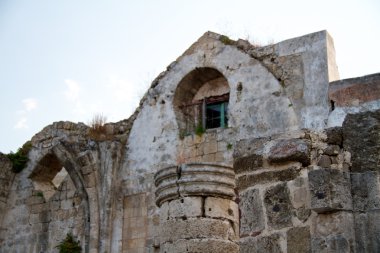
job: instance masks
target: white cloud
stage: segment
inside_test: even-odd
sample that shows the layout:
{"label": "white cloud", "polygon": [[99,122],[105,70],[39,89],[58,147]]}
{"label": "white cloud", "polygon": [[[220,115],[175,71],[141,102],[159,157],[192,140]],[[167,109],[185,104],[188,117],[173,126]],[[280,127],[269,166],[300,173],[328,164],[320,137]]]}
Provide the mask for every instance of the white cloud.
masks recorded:
{"label": "white cloud", "polygon": [[28,121],[28,116],[30,115],[31,111],[35,110],[38,107],[38,103],[37,99],[33,98],[26,98],[21,101],[23,108],[24,109],[16,111],[16,114],[17,112],[19,118],[14,126],[15,129],[27,129],[29,128]]}
{"label": "white cloud", "polygon": [[67,88],[67,89],[65,92],[66,97],[70,100],[72,100],[74,101],[79,99],[79,95],[81,90],[80,84],[77,81],[69,79],[66,79],[65,81]]}
{"label": "white cloud", "polygon": [[23,117],[20,119],[19,120],[14,127],[16,129],[28,129],[29,127],[27,123],[27,118],[25,117]]}
{"label": "white cloud", "polygon": [[22,102],[26,111],[31,111],[37,108],[37,104],[38,104],[36,99],[32,98],[27,98],[23,100],[22,101]]}

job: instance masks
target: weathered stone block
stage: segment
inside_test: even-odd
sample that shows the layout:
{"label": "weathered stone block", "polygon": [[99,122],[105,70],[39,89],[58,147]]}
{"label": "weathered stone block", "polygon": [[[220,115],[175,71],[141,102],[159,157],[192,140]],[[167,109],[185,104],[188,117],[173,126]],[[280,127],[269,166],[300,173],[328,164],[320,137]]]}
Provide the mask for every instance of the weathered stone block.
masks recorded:
{"label": "weathered stone block", "polygon": [[209,154],[216,153],[218,151],[217,146],[218,148],[217,143],[217,141],[216,140],[212,140],[214,141],[207,142],[203,144],[203,150],[204,154]]}
{"label": "weathered stone block", "polygon": [[250,237],[244,238],[240,240],[240,253],[263,253],[261,252],[270,253],[282,253],[280,236],[277,234],[271,234],[273,235],[262,237]]}
{"label": "weathered stone block", "polygon": [[45,202],[45,200],[43,196],[32,196],[28,198],[26,202],[29,205],[37,204],[41,204]]}
{"label": "weathered stone block", "polygon": [[160,223],[162,223],[168,220],[169,220],[169,204],[168,202],[164,202],[160,207],[159,212],[160,210]]}
{"label": "weathered stone block", "polygon": [[367,213],[354,213],[355,221],[355,241],[356,245],[355,246],[356,252],[380,252],[380,211],[371,211]]}
{"label": "weathered stone block", "polygon": [[363,173],[355,173],[351,174],[351,187],[353,206],[354,210],[357,211],[380,210],[380,191],[379,176],[377,172],[368,171]]}
{"label": "weathered stone block", "polygon": [[263,156],[261,155],[256,154],[252,154],[247,156],[241,157],[239,157],[234,160],[234,168],[236,173],[239,174],[239,173],[253,171],[257,169],[262,168],[263,164]]}
{"label": "weathered stone block", "polygon": [[330,168],[330,167],[332,163],[332,161],[330,157],[326,155],[322,155],[319,159],[317,165],[324,168]]}
{"label": "weathered stone block", "polygon": [[229,240],[229,233],[232,228],[230,222],[221,220],[206,218],[190,218],[188,219],[169,220],[163,223],[160,236],[161,243],[183,239],[206,238],[212,238],[225,240]]}
{"label": "weathered stone block", "polygon": [[271,138],[252,138],[254,139],[242,140],[236,143],[234,150],[233,157],[236,158],[248,156],[252,154],[261,155],[263,154],[263,148],[265,147],[265,143],[269,142]]}
{"label": "weathered stone block", "polygon": [[240,194],[239,198],[240,198],[239,206],[240,212],[240,235],[241,237],[249,235],[254,235],[259,233],[265,228],[263,207],[262,202],[260,198],[259,189],[250,189]]}
{"label": "weathered stone block", "polygon": [[350,177],[349,173],[343,172],[333,169],[319,169],[310,171],[308,175],[309,181],[309,186],[311,197],[311,209],[319,213],[329,212],[335,210],[352,210],[352,204],[350,182]]}
{"label": "weathered stone block", "polygon": [[268,161],[272,163],[280,163],[292,161],[296,161],[300,162],[305,166],[310,165],[310,144],[308,141],[300,139],[286,139],[282,140],[275,141],[274,145],[270,149],[268,156]]}
{"label": "weathered stone block", "polygon": [[380,157],[380,110],[372,111],[356,114],[348,114],[343,123],[343,135],[344,139],[343,144],[344,148],[351,153],[351,160],[352,164],[351,171],[356,172],[361,172],[370,170],[375,171],[379,171]]}
{"label": "weathered stone block", "polygon": [[336,145],[342,146],[343,134],[343,129],[340,127],[333,127],[325,130],[327,137],[326,143]]}
{"label": "weathered stone block", "polygon": [[296,227],[289,229],[287,232],[287,252],[296,253],[304,253],[309,252],[311,251],[310,238],[310,228],[308,227]]}
{"label": "weathered stone block", "polygon": [[174,200],[169,202],[169,218],[186,217],[192,217],[201,216],[202,214],[202,198],[200,197],[185,197],[183,198]]}
{"label": "weathered stone block", "polygon": [[39,213],[45,210],[47,210],[48,205],[47,203],[43,203],[41,204],[37,204],[31,205],[31,213]]}
{"label": "weathered stone block", "polygon": [[298,208],[306,205],[307,203],[308,192],[307,191],[307,179],[302,177],[299,177],[294,180],[288,183],[288,186],[291,193],[292,204],[294,208]]}
{"label": "weathered stone block", "polygon": [[326,149],[325,148],[324,153],[325,155],[334,156],[338,155],[340,151],[340,147],[337,145],[328,145]]}
{"label": "weathered stone block", "polygon": [[198,253],[202,253],[206,252],[211,253],[238,253],[239,251],[239,246],[235,243],[230,241],[224,240],[206,239],[208,240],[192,240],[188,241],[187,251],[185,252]]}
{"label": "weathered stone block", "polygon": [[352,252],[350,249],[350,242],[345,238],[341,235],[337,235],[335,236],[330,236],[326,238],[312,238],[311,243],[312,253],[321,253],[340,252]]}
{"label": "weathered stone block", "polygon": [[313,252],[350,252],[350,248],[352,248],[355,239],[354,218],[353,214],[349,212],[337,212],[333,213],[319,214],[314,222],[315,226],[314,225],[311,233],[312,239],[312,248]]}
{"label": "weathered stone block", "polygon": [[226,161],[226,159],[224,155],[225,155],[225,152],[217,152],[215,155],[215,162],[219,163],[217,162],[221,163],[225,161]]}
{"label": "weathered stone block", "polygon": [[228,219],[235,222],[238,222],[239,216],[239,212],[238,205],[233,201],[228,199],[209,197],[208,196],[205,200],[205,206],[204,204],[205,213],[206,217],[219,218],[224,219]]}
{"label": "weathered stone block", "polygon": [[238,176],[236,185],[240,191],[252,186],[259,184],[264,184],[269,182],[288,181],[292,180],[298,177],[300,173],[300,168],[294,167],[290,167],[290,168],[282,170],[265,171],[260,173],[255,174],[251,174]]}
{"label": "weathered stone block", "polygon": [[309,207],[310,198],[308,192],[307,182],[307,178],[301,177],[299,177],[294,180],[289,182],[288,185],[290,191],[291,201],[292,201],[292,205],[295,209],[295,214],[297,217],[301,222],[305,222],[309,217],[311,213],[311,211]]}
{"label": "weathered stone block", "polygon": [[221,240],[209,238],[210,239],[200,239],[182,240],[178,240],[172,243],[165,243],[161,245],[160,252],[165,253],[176,253],[180,252],[199,253],[239,253],[239,247],[236,243],[229,241],[225,240]]}
{"label": "weathered stone block", "polygon": [[273,228],[278,229],[286,227],[292,226],[293,206],[292,208],[291,201],[289,195],[289,190],[285,183],[281,183],[275,186],[268,188],[265,194],[264,200],[268,222],[268,225]]}

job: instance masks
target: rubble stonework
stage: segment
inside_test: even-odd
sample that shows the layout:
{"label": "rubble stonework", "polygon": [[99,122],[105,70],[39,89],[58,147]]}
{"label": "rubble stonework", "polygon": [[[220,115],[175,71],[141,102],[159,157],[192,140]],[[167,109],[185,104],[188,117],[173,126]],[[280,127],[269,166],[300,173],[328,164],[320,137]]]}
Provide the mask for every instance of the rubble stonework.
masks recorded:
{"label": "rubble stonework", "polygon": [[[17,175],[11,171],[11,163],[6,156],[0,153],[0,252],[58,252],[57,245],[70,233],[80,242],[83,252],[163,253],[280,252],[379,252],[380,246],[380,162],[380,74],[339,81],[332,39],[325,30],[263,47],[257,47],[244,40],[234,41],[225,36],[207,32],[153,81],[131,118],[115,123],[108,123],[98,132],[82,123],[56,122],[46,127],[32,138],[28,166]],[[207,128],[207,104],[224,102],[219,116],[223,121],[223,127]]]}

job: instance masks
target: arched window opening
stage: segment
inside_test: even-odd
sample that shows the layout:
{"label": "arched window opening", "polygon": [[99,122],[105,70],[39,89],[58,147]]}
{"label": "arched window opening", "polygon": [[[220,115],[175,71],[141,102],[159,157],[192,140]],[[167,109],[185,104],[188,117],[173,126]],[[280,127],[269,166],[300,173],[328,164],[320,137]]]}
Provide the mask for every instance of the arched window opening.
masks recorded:
{"label": "arched window opening", "polygon": [[184,77],[179,84],[176,90],[174,102],[177,118],[181,132],[186,135],[199,131],[199,129],[205,130],[215,128],[223,128],[228,126],[228,110],[229,92],[230,90],[226,78],[218,71],[211,68],[197,68]]}
{"label": "arched window opening", "polygon": [[49,200],[55,193],[56,191],[68,175],[67,171],[62,165],[56,156],[52,154],[48,154],[43,157],[37,165],[37,168],[33,172],[30,177],[33,183],[34,189],[42,194],[45,200]]}

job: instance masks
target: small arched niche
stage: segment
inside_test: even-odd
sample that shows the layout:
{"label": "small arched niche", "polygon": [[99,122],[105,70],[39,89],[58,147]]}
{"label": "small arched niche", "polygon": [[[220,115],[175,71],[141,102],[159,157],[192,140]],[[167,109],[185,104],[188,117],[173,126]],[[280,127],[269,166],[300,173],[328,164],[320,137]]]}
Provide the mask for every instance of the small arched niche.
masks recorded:
{"label": "small arched niche", "polygon": [[41,193],[46,200],[48,200],[54,195],[56,191],[64,180],[68,175],[66,169],[62,165],[58,158],[52,153],[44,156],[38,163],[34,171],[30,176],[32,180],[33,184],[35,190]]}
{"label": "small arched niche", "polygon": [[174,101],[174,108],[181,135],[187,135],[196,132],[214,128],[227,127],[228,125],[228,106],[230,89],[227,80],[218,70],[211,68],[196,68],[185,76],[178,85],[175,92]]}

